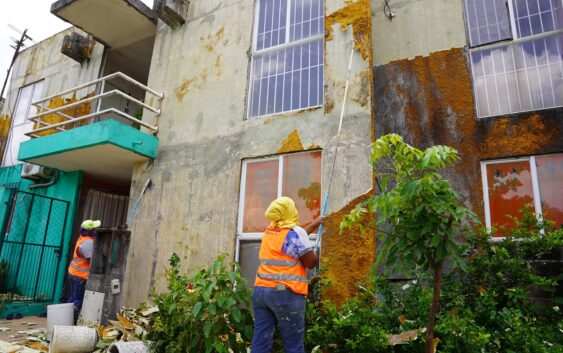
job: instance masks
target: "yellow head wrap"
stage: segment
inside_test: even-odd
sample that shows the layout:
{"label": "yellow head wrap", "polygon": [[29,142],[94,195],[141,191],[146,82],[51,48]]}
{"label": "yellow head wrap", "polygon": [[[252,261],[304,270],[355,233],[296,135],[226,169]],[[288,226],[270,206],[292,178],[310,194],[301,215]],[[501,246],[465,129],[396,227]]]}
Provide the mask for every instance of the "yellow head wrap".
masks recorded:
{"label": "yellow head wrap", "polygon": [[275,200],[271,202],[265,213],[266,218],[271,221],[270,226],[276,228],[293,228],[299,225],[299,218],[297,209],[294,202],[291,198],[287,197],[280,197]]}

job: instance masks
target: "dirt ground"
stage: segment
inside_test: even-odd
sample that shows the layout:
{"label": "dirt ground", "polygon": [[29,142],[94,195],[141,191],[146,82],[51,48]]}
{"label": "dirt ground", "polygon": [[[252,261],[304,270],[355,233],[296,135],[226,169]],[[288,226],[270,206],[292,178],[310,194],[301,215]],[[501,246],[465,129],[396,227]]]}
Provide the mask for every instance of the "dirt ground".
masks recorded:
{"label": "dirt ground", "polygon": [[29,336],[35,336],[31,333],[18,333],[21,331],[26,331],[35,330],[47,327],[47,320],[45,317],[32,316],[19,319],[11,320],[0,320],[0,340],[12,343],[18,342],[23,340]]}

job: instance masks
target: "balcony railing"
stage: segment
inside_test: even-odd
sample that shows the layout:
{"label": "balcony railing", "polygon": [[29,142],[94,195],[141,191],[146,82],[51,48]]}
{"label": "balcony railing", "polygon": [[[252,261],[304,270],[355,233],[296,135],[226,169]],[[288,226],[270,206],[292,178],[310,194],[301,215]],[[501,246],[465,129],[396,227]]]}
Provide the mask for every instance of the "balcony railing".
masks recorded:
{"label": "balcony railing", "polygon": [[[120,97],[141,107],[159,116],[161,104],[164,95],[150,88],[120,72],[116,72],[106,76],[44,98],[31,103],[38,108],[38,113],[28,119],[35,122],[34,129],[25,135],[33,138],[42,136],[38,134],[51,130],[62,131],[74,128],[76,123],[80,122],[79,126],[87,125],[98,120],[103,116],[109,114],[114,114],[126,120],[132,124],[142,126],[150,131],[154,134],[158,131],[158,125],[153,125],[143,121],[131,115],[127,112],[120,110],[114,107],[103,107],[103,100],[112,97]],[[110,81],[118,79],[124,80],[129,84],[145,92],[145,98],[149,94],[156,97],[157,106],[152,106],[126,93],[119,89],[114,89],[104,92]],[[51,100],[64,97],[65,95],[74,94],[79,90],[83,90],[92,86],[96,86],[95,95],[86,97],[54,108],[50,108],[46,106]],[[72,108],[77,108],[86,103],[90,103],[95,111],[79,116],[72,116],[64,112]],[[45,121],[45,117],[55,115],[61,118],[55,122]]]}

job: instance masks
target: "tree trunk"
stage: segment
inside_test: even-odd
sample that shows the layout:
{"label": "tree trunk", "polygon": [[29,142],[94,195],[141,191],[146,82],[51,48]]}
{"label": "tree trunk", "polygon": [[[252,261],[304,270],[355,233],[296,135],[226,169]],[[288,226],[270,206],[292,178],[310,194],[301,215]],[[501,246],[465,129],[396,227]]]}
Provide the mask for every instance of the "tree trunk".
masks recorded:
{"label": "tree trunk", "polygon": [[426,332],[425,353],[434,353],[434,331],[436,323],[436,317],[439,310],[440,304],[441,281],[442,275],[443,266],[443,262],[441,262],[434,268],[433,289],[433,295],[432,302],[430,310],[429,320],[426,327]]}

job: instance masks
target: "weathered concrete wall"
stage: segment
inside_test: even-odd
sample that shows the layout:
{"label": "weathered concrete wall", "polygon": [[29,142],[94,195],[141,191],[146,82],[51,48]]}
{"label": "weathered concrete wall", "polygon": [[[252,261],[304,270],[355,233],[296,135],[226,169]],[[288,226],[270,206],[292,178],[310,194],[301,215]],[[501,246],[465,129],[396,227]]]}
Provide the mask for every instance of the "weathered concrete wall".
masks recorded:
{"label": "weathered concrete wall", "polygon": [[463,1],[437,0],[397,0],[389,3],[396,17],[390,20],[385,17],[383,10],[384,0],[372,0],[373,37],[374,49],[374,81],[375,133],[376,137],[392,132],[400,134],[410,143],[422,148],[437,144],[445,144],[455,147],[461,153],[461,162],[447,175],[469,207],[483,219],[484,214],[480,164],[480,160],[563,151],[563,108],[480,119],[476,117],[475,104],[468,56]]}
{"label": "weathered concrete wall", "polygon": [[466,43],[466,37],[465,33],[463,0],[393,0],[389,2],[390,7],[395,16],[391,21],[384,15],[384,0],[371,0],[373,25],[372,29],[375,54],[375,66],[379,66],[396,60],[428,55],[433,52],[454,48],[464,47]]}
{"label": "weathered concrete wall", "polygon": [[480,161],[486,159],[511,157],[563,151],[563,108],[481,119],[476,117],[469,64],[464,48],[447,50],[433,53],[428,56],[395,61],[385,65],[375,67],[375,130],[377,136],[392,132],[400,134],[405,137],[406,141],[422,148],[437,144],[444,144],[454,147],[460,152],[461,160],[452,171],[448,173],[448,177],[471,209],[484,219]]}
{"label": "weathered concrete wall", "polygon": [[[13,68],[6,100],[0,115],[10,117],[15,106],[19,89],[24,86],[44,79],[41,96],[46,97],[97,78],[99,74],[105,48],[100,44],[96,44],[93,49],[90,61],[81,64],[60,53],[64,36],[74,31],[84,35],[82,31],[75,28],[69,28],[21,52]],[[52,108],[73,101],[81,99],[94,91],[95,87],[90,87],[64,97],[58,97],[49,102],[48,106]],[[92,107],[89,103],[66,112],[72,115],[80,115]],[[60,121],[61,117],[47,116],[45,121]]]}
{"label": "weathered concrete wall", "polygon": [[[154,165],[138,165],[133,173],[132,196],[134,201],[147,178],[151,178],[154,186],[144,195],[136,219],[131,223],[132,239],[124,289],[126,305],[134,305],[146,299],[151,286],[158,285],[168,258],[174,252],[179,254],[186,270],[191,271],[211,261],[220,251],[234,256],[242,159],[277,154],[286,138],[296,129],[304,148],[322,148],[322,196],[326,188],[346,79],[349,54],[353,44],[361,50],[356,50],[346,115],[329,204],[329,213],[338,211],[351,201],[372,188],[372,174],[368,160],[372,134],[372,59],[369,0],[360,0],[354,3],[343,0],[326,0],[326,15],[333,34],[325,41],[325,107],[255,119],[246,119],[246,104],[254,12],[252,0],[228,1],[190,1],[188,23],[175,31],[159,22],[148,86],[165,93],[159,125],[159,153]],[[330,267],[343,269],[333,279],[348,278],[347,287],[334,289],[337,295],[347,295],[352,289],[350,283],[361,278],[368,269],[375,252],[374,238],[365,237],[359,247],[353,233],[341,238],[334,227],[329,227],[323,246],[329,242],[340,242],[339,246],[323,253],[326,260],[333,256]],[[357,269],[348,267],[349,259],[355,256],[362,258]]]}

